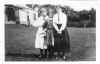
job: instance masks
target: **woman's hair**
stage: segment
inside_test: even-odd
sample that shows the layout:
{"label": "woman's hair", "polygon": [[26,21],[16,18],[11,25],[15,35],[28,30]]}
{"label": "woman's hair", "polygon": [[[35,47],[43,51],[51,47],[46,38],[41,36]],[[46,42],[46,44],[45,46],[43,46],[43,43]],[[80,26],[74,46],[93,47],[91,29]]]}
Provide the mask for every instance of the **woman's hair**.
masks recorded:
{"label": "woman's hair", "polygon": [[62,9],[60,5],[56,6],[55,5],[55,10],[56,14],[58,10],[59,9],[63,10]]}
{"label": "woman's hair", "polygon": [[56,8],[56,12],[57,14],[57,10],[60,9],[61,9],[62,12],[66,14],[66,9],[64,7],[57,5],[59,6],[54,7]]}

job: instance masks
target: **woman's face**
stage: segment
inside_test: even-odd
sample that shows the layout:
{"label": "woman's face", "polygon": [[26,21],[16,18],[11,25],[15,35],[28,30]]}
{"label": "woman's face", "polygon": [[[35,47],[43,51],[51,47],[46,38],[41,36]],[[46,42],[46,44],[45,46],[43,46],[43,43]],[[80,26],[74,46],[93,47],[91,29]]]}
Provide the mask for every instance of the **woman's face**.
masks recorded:
{"label": "woman's face", "polygon": [[60,12],[62,12],[62,10],[59,6],[57,9],[58,14]]}

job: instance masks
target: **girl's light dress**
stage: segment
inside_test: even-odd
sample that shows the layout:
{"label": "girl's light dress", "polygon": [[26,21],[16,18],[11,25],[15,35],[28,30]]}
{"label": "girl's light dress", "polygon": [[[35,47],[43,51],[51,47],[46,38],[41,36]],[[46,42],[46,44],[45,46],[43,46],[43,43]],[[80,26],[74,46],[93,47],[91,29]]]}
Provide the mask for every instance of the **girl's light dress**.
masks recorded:
{"label": "girl's light dress", "polygon": [[46,34],[45,30],[42,28],[44,27],[42,27],[45,22],[45,21],[42,16],[40,17],[39,17],[37,21],[34,22],[34,26],[37,27],[38,27],[38,29],[36,35],[35,44],[35,48],[46,49],[48,48],[46,47],[48,46],[44,45],[44,37]]}

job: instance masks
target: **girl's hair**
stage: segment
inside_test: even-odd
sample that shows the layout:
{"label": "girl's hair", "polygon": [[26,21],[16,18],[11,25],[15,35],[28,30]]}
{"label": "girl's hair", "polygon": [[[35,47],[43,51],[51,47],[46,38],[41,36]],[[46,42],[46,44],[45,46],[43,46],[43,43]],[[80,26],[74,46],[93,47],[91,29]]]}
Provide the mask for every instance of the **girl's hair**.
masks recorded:
{"label": "girl's hair", "polygon": [[[47,9],[48,13],[47,12],[48,17],[49,15],[54,13],[54,9],[50,7],[50,8]],[[51,13],[50,11],[51,9]]]}
{"label": "girl's hair", "polygon": [[39,7],[39,5],[35,4],[33,7],[34,10],[36,7]]}
{"label": "girl's hair", "polygon": [[42,5],[39,9],[39,16],[41,16],[41,14],[43,11],[44,8],[47,13],[47,9],[44,7]]}

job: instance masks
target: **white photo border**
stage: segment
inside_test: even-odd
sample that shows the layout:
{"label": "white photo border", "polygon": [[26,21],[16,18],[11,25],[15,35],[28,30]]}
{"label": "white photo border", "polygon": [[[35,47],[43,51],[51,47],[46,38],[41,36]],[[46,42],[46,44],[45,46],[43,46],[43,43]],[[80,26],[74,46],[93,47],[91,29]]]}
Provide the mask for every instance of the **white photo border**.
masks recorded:
{"label": "white photo border", "polygon": [[[99,47],[100,44],[99,38],[100,32],[100,30],[99,26],[100,28],[99,22],[100,24],[100,20],[99,13],[100,15],[100,10],[99,3],[100,5],[99,1],[100,2],[99,0],[93,1],[94,0],[90,1],[91,0],[85,1],[76,1],[62,0],[4,0],[6,1],[1,0],[0,3],[1,1],[0,8],[0,14],[1,12],[0,17],[0,62],[2,62],[2,64],[20,64],[18,63],[25,64],[34,64],[32,63],[41,64],[49,64],[53,63],[58,64],[63,63],[63,64],[67,63],[72,64],[98,64],[99,60],[98,60],[100,56],[100,50],[99,52],[100,46]],[[5,22],[4,18],[5,20],[4,16],[5,18],[4,13],[4,8],[5,10],[4,5],[7,4],[42,4],[40,5],[45,4],[50,4],[48,3],[52,4],[56,4],[54,5],[59,4],[72,3],[71,5],[74,4],[79,4],[81,7],[82,3],[85,4],[85,3],[89,4],[93,4],[93,8],[94,6],[96,10],[96,61],[72,61],[74,62],[70,61],[65,61],[67,62],[62,61],[48,62],[49,61],[45,62],[40,61],[42,62],[38,61],[5,61],[5,29],[4,20]]]}

